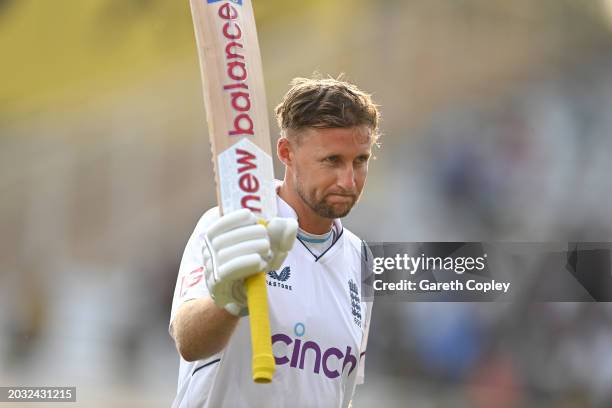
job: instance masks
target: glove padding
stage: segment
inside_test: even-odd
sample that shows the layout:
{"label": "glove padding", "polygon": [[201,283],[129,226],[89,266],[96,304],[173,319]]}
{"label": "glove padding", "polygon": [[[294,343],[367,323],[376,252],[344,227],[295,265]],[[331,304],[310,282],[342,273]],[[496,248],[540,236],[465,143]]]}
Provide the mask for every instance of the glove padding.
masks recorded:
{"label": "glove padding", "polygon": [[248,312],[246,307],[247,303],[244,279],[259,272],[279,269],[295,241],[298,225],[296,219],[275,217],[270,220],[266,226],[259,224],[256,216],[247,209],[241,209],[220,217],[210,225],[205,235],[205,244],[203,248],[204,267],[207,286],[212,297],[216,304],[236,316],[246,315]]}

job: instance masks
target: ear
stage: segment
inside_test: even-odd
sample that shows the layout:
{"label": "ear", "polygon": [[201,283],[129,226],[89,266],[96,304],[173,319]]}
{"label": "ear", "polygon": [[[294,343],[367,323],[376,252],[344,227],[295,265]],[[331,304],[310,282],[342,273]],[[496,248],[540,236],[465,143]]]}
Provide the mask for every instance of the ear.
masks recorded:
{"label": "ear", "polygon": [[287,166],[291,166],[293,159],[293,147],[291,143],[287,138],[283,136],[278,139],[277,144],[277,155],[280,161]]}

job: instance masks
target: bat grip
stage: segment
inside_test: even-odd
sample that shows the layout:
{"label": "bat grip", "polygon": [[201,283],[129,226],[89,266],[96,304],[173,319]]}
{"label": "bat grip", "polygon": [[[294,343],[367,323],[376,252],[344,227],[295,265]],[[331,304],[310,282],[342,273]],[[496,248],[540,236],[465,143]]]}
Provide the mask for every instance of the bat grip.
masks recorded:
{"label": "bat grip", "polygon": [[275,370],[275,361],[272,352],[271,335],[267,295],[265,272],[261,272],[247,278],[245,283],[247,294],[250,322],[252,345],[252,358],[253,380],[257,383],[270,383]]}

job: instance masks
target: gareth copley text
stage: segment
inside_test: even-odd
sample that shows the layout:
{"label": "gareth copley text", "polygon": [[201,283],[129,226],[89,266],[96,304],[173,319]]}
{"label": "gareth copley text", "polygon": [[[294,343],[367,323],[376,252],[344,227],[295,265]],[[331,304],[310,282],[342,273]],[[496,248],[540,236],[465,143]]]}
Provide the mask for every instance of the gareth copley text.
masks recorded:
{"label": "gareth copley text", "polygon": [[379,279],[375,279],[373,286],[375,291],[416,291],[420,292],[465,291],[472,291],[484,293],[493,292],[500,292],[507,293],[510,287],[510,282],[499,282],[494,280],[482,282],[472,279],[463,282],[456,280],[449,282],[436,282],[425,279],[415,281],[403,279],[398,282],[385,282]]}
{"label": "gareth copley text", "polygon": [[441,292],[445,291],[460,292],[464,291],[486,293],[494,292],[507,293],[511,285],[510,282],[502,282],[494,280],[483,281],[479,279],[458,279],[441,282],[424,278],[411,280],[403,279],[393,282],[388,282],[378,278],[383,273],[389,271],[403,271],[411,275],[426,271],[437,272],[451,272],[462,276],[466,272],[476,273],[485,269],[487,254],[480,256],[455,256],[439,257],[421,255],[416,257],[405,254],[397,254],[392,257],[373,257],[373,271],[376,276],[374,280],[373,285],[375,291],[399,291],[422,292]]}

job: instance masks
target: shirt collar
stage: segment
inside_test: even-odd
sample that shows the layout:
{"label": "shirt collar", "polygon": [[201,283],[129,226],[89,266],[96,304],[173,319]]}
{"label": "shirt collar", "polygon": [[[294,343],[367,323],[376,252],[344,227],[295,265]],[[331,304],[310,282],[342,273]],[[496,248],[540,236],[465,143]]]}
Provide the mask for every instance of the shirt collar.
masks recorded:
{"label": "shirt collar", "polygon": [[280,217],[291,218],[298,220],[297,214],[293,208],[281,198],[278,194],[278,188],[277,191],[277,210],[278,214],[276,214]]}

